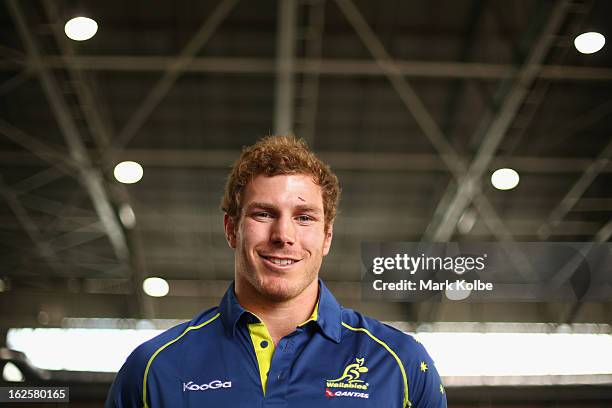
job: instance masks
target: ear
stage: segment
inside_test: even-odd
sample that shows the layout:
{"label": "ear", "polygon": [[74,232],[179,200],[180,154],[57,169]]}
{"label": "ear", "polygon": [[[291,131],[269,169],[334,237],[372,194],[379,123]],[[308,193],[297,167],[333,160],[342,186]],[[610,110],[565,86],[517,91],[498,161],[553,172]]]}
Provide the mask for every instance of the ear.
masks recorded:
{"label": "ear", "polygon": [[235,231],[236,231],[234,222],[230,216],[226,213],[224,215],[224,224],[225,236],[227,241],[230,248],[235,249],[236,247],[236,235]]}
{"label": "ear", "polygon": [[325,256],[329,253],[333,237],[333,222],[330,222],[330,224],[325,232],[325,236],[323,246],[323,256]]}

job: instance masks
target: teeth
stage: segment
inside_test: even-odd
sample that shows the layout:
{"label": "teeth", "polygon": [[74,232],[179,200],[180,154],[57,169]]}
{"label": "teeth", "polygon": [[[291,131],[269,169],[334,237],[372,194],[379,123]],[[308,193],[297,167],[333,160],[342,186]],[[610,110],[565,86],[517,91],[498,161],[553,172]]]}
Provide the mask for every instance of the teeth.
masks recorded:
{"label": "teeth", "polygon": [[291,264],[292,264],[296,261],[289,259],[270,258],[268,258],[270,261],[277,265],[283,266]]}

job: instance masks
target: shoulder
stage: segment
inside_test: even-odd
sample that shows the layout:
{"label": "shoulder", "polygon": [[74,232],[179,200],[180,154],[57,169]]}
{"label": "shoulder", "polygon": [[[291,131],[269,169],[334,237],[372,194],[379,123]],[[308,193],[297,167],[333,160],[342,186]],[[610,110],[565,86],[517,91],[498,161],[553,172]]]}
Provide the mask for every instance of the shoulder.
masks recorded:
{"label": "shoulder", "polygon": [[138,365],[146,364],[157,353],[169,346],[182,340],[190,331],[201,328],[213,323],[219,315],[217,306],[203,312],[190,321],[182,323],[167,330],[138,346],[132,353],[126,362],[130,362],[130,360]]}
{"label": "shoulder", "polygon": [[424,346],[414,337],[380,321],[372,318],[350,309],[343,309],[342,321],[343,329],[343,336],[348,335],[347,332],[360,333],[367,336],[384,348],[405,367],[423,361],[429,362],[431,360]]}
{"label": "shoulder", "polygon": [[191,330],[202,327],[211,323],[218,317],[218,312],[216,307],[202,313],[192,320],[173,327],[165,331],[136,347],[128,357],[116,376],[108,395],[106,403],[106,407],[123,407],[142,406],[143,384],[145,380],[147,371],[158,354],[171,345],[178,342]]}
{"label": "shoulder", "polygon": [[381,322],[350,309],[343,309],[342,320],[343,330],[343,336],[349,332],[360,333],[368,336],[386,350],[395,359],[406,382],[408,397],[414,407],[446,407],[446,400],[445,391],[433,360],[423,345],[413,336]]}
{"label": "shoulder", "polygon": [[408,359],[412,355],[418,355],[426,350],[414,337],[376,319],[364,315],[351,309],[343,309],[342,318],[342,325],[346,331],[360,332],[384,342],[389,346],[395,346],[392,351],[400,353],[404,357]]}

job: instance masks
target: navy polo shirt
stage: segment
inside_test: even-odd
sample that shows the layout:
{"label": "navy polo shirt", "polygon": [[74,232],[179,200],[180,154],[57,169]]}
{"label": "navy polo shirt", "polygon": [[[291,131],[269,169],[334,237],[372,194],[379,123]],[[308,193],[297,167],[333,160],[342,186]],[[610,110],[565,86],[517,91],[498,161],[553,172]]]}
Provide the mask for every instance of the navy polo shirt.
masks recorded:
{"label": "navy polo shirt", "polygon": [[319,299],[312,316],[292,333],[282,338],[275,346],[265,326],[258,317],[241,307],[234,294],[233,285],[226,292],[219,306],[206,311],[190,321],[170,329],[136,348],[118,373],[108,395],[105,407],[285,407],[289,408],[336,407],[446,407],[445,391],[433,362],[422,345],[411,336],[350,309],[342,308],[320,280]]}

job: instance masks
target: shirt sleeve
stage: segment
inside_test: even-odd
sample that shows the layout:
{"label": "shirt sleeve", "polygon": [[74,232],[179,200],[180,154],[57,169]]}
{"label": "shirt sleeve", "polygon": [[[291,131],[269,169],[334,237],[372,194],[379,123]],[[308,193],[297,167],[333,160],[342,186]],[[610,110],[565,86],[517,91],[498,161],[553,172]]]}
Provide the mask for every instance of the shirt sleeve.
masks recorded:
{"label": "shirt sleeve", "polygon": [[410,336],[411,347],[415,351],[406,365],[406,369],[408,378],[409,394],[409,398],[412,404],[412,408],[447,408],[446,391],[433,361],[422,344]]}
{"label": "shirt sleeve", "polygon": [[134,351],[128,358],[117,374],[109,391],[107,397],[105,404],[105,408],[141,408],[144,406],[142,398],[142,390],[144,375],[144,354],[141,346]]}

